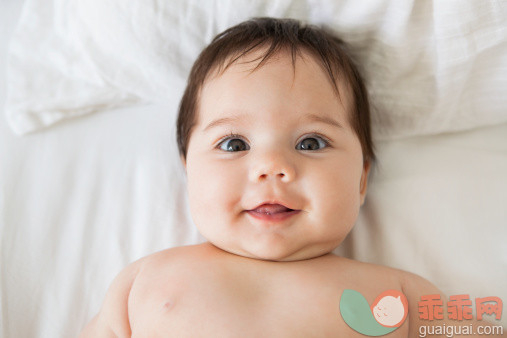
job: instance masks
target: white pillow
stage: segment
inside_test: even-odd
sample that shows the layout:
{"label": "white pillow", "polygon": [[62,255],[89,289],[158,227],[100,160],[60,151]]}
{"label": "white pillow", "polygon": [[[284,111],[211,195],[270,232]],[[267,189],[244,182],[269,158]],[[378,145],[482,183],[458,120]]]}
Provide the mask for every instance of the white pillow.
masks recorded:
{"label": "white pillow", "polygon": [[507,87],[507,41],[505,25],[507,21],[507,3],[499,1],[399,1],[377,0],[364,1],[260,0],[254,1],[210,0],[206,1],[78,0],[27,0],[16,34],[11,43],[6,111],[10,126],[19,135],[51,125],[60,120],[117,106],[150,102],[177,103],[182,93],[190,67],[200,51],[218,33],[230,26],[255,16],[291,17],[317,24],[326,24],[350,44],[365,75],[372,98],[372,117],[374,136],[379,140],[460,130],[507,121],[504,97]]}

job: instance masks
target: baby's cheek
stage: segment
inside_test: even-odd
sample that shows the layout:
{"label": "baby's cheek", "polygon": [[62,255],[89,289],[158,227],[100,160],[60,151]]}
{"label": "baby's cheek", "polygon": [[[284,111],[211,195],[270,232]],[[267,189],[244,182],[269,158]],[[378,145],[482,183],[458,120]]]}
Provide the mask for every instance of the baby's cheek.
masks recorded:
{"label": "baby's cheek", "polygon": [[321,185],[319,191],[315,191],[319,196],[323,208],[329,217],[335,218],[339,215],[340,220],[346,223],[354,222],[357,217],[359,208],[359,201],[350,181],[340,179],[335,179],[334,181],[320,182]]}
{"label": "baby's cheek", "polygon": [[244,180],[239,176],[239,171],[228,165],[209,162],[205,163],[203,162],[196,168],[188,172],[188,186],[190,202],[193,206],[193,212],[210,217],[224,217],[220,213],[227,212],[238,200],[238,196],[241,196],[241,185]]}

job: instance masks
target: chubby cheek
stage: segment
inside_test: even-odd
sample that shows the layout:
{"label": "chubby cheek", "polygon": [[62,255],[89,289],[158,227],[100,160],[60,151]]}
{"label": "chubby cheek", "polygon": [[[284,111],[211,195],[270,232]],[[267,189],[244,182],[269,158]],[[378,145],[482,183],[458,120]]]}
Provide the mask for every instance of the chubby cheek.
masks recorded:
{"label": "chubby cheek", "polygon": [[241,211],[239,202],[242,194],[242,183],[245,179],[241,177],[238,166],[220,164],[215,161],[208,160],[204,156],[200,158],[189,158],[187,164],[187,186],[190,206],[192,215],[197,226],[208,225],[226,224],[232,217]]}
{"label": "chubby cheek", "polygon": [[337,163],[332,163],[322,167],[322,171],[311,175],[312,179],[307,181],[305,190],[308,191],[309,200],[315,202],[311,204],[314,217],[328,229],[335,229],[337,236],[343,236],[343,232],[348,233],[354,224],[358,215],[360,204],[359,184],[360,178],[360,172],[353,171]]}

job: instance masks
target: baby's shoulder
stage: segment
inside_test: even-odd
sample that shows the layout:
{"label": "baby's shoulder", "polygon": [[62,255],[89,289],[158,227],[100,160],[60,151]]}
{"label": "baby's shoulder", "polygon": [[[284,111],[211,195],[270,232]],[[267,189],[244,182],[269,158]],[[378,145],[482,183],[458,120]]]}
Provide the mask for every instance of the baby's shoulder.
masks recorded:
{"label": "baby's shoulder", "polygon": [[175,247],[156,252],[144,257],[134,264],[138,264],[137,270],[136,283],[153,279],[160,279],[161,276],[165,276],[166,279],[177,280],[182,280],[185,278],[194,278],[197,273],[208,270],[212,266],[216,266],[215,261],[219,260],[217,253],[217,249],[212,247],[206,243],[191,245]]}
{"label": "baby's shoulder", "polygon": [[418,279],[422,278],[416,274],[400,269],[382,265],[355,260],[334,255],[334,259],[333,263],[337,265],[346,266],[347,269],[363,275],[375,274],[376,275],[389,275],[395,278],[400,280],[400,282],[404,282],[408,280]]}
{"label": "baby's shoulder", "polygon": [[213,257],[214,250],[206,243],[191,245],[174,247],[159,251],[144,257],[138,261],[143,271],[152,268],[159,268],[160,266],[169,267],[174,267],[187,265],[193,263],[194,265],[199,262],[205,263],[206,260]]}
{"label": "baby's shoulder", "polygon": [[407,276],[407,272],[402,270],[382,265],[364,262],[334,255],[332,255],[328,262],[327,270],[332,271],[338,274],[347,276],[357,282],[364,281],[370,285],[373,280],[378,282],[383,281],[390,284],[399,284],[401,285]]}
{"label": "baby's shoulder", "polygon": [[433,284],[424,278],[414,273],[391,267],[353,260],[341,257],[337,257],[331,262],[334,267],[334,271],[338,274],[345,271],[348,279],[346,284],[353,284],[360,288],[368,289],[372,287],[389,289],[394,288],[404,293],[407,297],[415,300],[422,295],[431,294],[437,294],[442,293]]}

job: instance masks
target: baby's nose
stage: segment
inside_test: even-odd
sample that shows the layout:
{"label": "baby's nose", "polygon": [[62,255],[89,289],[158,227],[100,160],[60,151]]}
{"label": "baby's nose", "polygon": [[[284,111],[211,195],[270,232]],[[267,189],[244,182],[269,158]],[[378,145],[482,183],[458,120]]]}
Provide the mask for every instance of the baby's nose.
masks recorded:
{"label": "baby's nose", "polygon": [[259,182],[271,179],[278,179],[284,182],[289,182],[294,180],[296,175],[295,167],[288,155],[284,155],[278,153],[269,155],[267,154],[256,159],[250,172],[250,180],[254,182]]}

